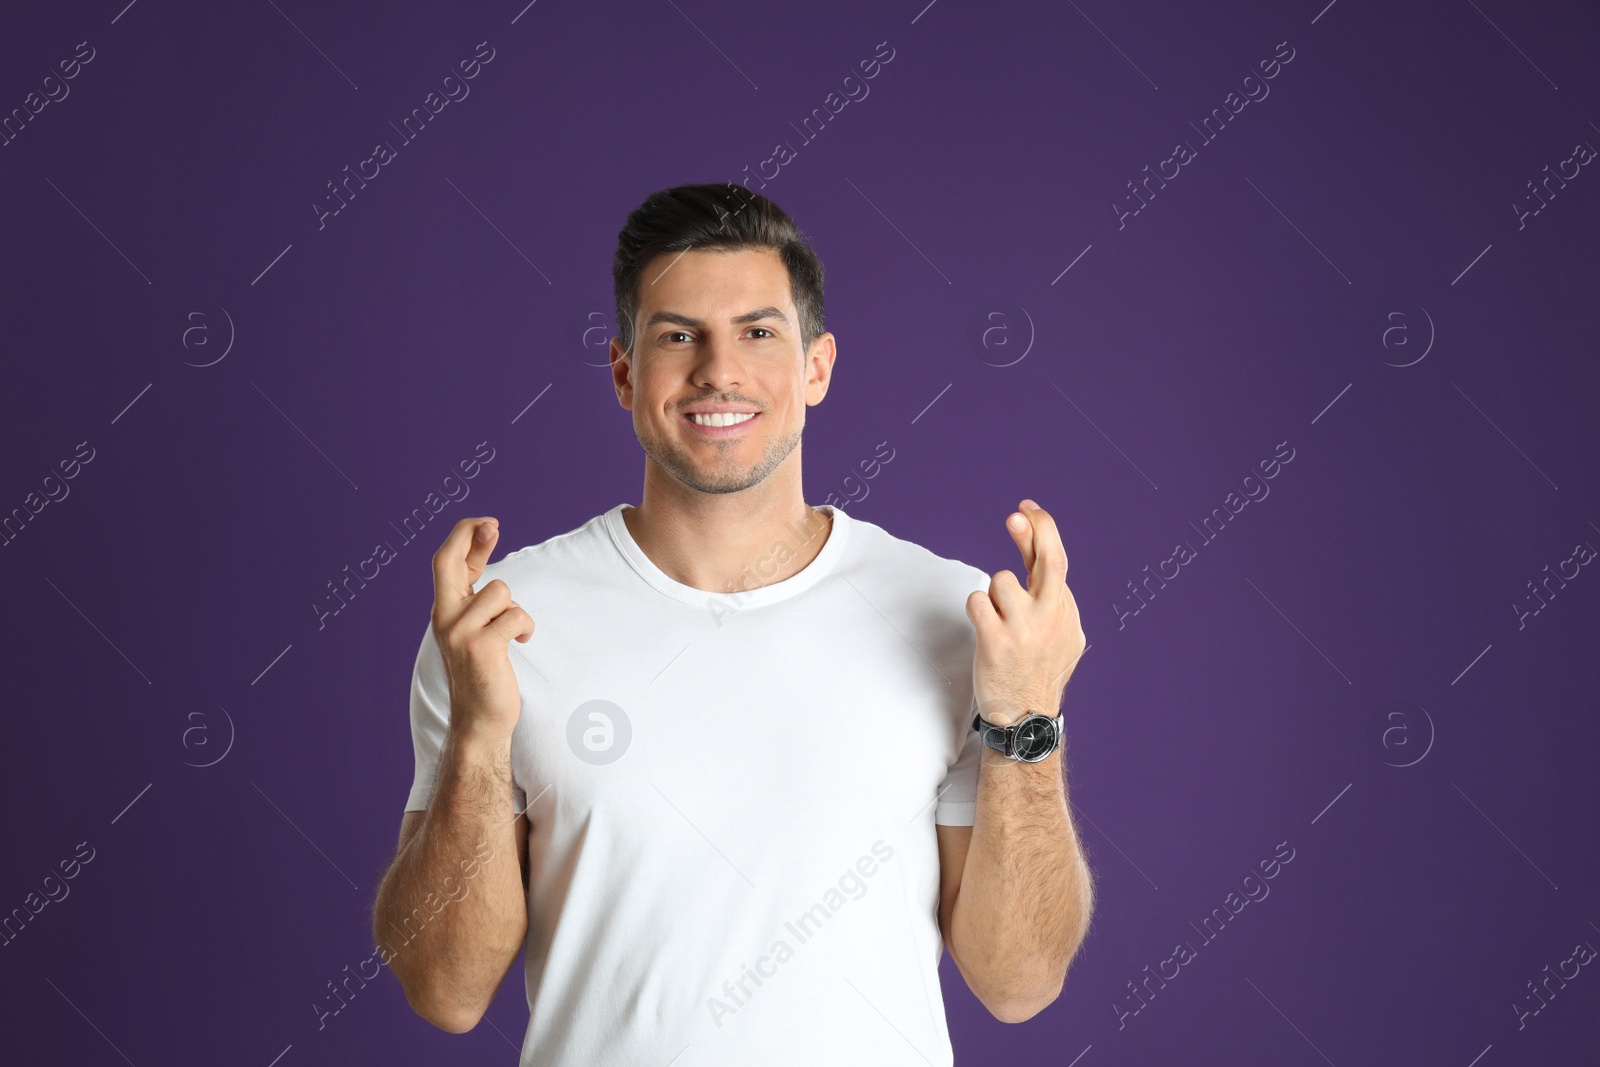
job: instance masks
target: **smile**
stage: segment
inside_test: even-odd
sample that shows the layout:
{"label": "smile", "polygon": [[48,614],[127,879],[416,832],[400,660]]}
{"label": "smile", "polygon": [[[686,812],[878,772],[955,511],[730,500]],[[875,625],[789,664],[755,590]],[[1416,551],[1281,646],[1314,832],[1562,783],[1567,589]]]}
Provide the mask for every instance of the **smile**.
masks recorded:
{"label": "smile", "polygon": [[759,412],[753,413],[729,413],[687,414],[683,417],[701,436],[716,438],[734,436],[744,433],[744,427],[759,417]]}

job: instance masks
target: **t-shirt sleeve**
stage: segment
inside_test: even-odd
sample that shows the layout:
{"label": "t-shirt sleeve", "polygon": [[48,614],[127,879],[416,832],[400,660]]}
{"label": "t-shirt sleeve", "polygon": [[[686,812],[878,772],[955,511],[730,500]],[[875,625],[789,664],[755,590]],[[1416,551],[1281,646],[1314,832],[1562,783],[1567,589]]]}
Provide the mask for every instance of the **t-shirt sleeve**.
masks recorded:
{"label": "t-shirt sleeve", "polygon": [[[971,826],[975,821],[978,769],[981,756],[981,742],[976,731],[968,728],[956,760],[951,766],[937,793],[938,799],[935,806],[935,823],[940,825]],[[970,716],[975,713],[976,703],[974,698],[972,709],[967,712],[966,723],[970,727]]]}
{"label": "t-shirt sleeve", "polygon": [[[975,821],[978,774],[982,746],[977,732],[970,729],[972,717],[977,711],[976,695],[972,693],[970,703],[959,725],[963,739],[957,757],[940,786],[935,811],[935,824],[969,826]],[[969,591],[987,591],[991,577],[979,568],[967,565],[967,587]],[[959,665],[961,675],[971,682],[972,651],[968,644],[960,652],[962,659]],[[961,614],[961,622],[970,631],[971,623],[965,616],[965,597],[955,607]]]}
{"label": "t-shirt sleeve", "polygon": [[[415,662],[410,691],[410,718],[415,764],[413,781],[404,811],[427,810],[433,791],[439,758],[448,732],[450,712],[448,678],[430,622],[423,636]],[[513,799],[518,813],[526,809],[525,792],[514,784]]]}
{"label": "t-shirt sleeve", "polygon": [[448,680],[430,622],[424,634],[415,660],[410,690],[410,720],[415,759],[414,778],[406,804],[405,811],[426,810],[431,799],[439,757],[448,731],[449,718]]}

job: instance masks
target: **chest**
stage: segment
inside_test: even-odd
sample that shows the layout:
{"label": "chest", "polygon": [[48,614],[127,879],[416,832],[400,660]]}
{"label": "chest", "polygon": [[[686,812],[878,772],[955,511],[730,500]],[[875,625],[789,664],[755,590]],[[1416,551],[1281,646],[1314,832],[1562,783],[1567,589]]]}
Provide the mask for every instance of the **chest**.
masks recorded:
{"label": "chest", "polygon": [[762,840],[826,847],[844,831],[903,823],[925,809],[955,759],[971,714],[971,624],[948,612],[881,612],[858,598],[736,614],[715,622],[688,614],[651,620],[604,635],[541,620],[530,656],[513,658],[524,703],[513,743],[513,775],[530,802],[529,819],[553,842],[597,832],[627,851],[656,847],[665,826],[689,826],[710,842],[731,849]]}

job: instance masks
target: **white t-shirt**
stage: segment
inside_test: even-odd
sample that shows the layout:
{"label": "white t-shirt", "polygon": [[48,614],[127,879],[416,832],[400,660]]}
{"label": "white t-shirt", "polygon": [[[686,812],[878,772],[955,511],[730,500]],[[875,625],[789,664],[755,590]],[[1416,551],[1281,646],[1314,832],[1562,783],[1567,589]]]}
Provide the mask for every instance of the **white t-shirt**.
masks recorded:
{"label": "white t-shirt", "polygon": [[[953,1063],[940,988],[939,872],[935,824],[973,824],[980,746],[972,729],[974,630],[964,611],[967,595],[989,587],[989,576],[825,504],[833,523],[816,558],[788,579],[739,592],[712,593],[677,582],[655,566],[631,538],[619,504],[576,529],[490,562],[474,588],[500,578],[537,623],[529,643],[509,645],[522,703],[511,746],[514,803],[530,820],[525,980],[530,1013],[522,1064],[627,1067]],[[417,766],[406,810],[426,809],[448,723],[448,683],[431,628],[419,648],[409,705]],[[768,553],[767,574],[793,556],[807,532],[796,525]]]}

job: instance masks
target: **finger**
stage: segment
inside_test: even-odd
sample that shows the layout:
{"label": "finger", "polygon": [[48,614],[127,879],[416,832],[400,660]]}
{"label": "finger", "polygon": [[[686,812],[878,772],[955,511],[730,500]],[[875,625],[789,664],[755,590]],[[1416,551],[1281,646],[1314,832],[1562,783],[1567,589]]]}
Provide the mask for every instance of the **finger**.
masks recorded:
{"label": "finger", "polygon": [[493,619],[491,624],[498,633],[510,640],[514,640],[523,643],[530,639],[534,631],[535,624],[528,612],[515,602],[511,602],[507,608]]}
{"label": "finger", "polygon": [[[472,594],[471,585],[481,573],[497,537],[497,521],[491,518],[465,518],[457,522],[433,558],[434,594],[436,607],[449,607],[445,614],[450,620],[460,613],[459,602]],[[487,542],[476,540],[480,529],[488,536]]]}
{"label": "finger", "polygon": [[479,625],[483,625],[500,613],[513,602],[509,586],[502,580],[496,579],[485,584],[471,599],[471,609],[477,618]]}
{"label": "finger", "polygon": [[494,619],[513,602],[509,587],[504,581],[497,579],[487,583],[479,590],[466,598],[448,603],[443,607],[436,605],[435,610],[441,617],[440,630],[451,640],[464,645],[476,639],[482,630],[494,627]]}
{"label": "finger", "polygon": [[469,584],[475,583],[481,575],[497,542],[498,536],[498,520],[492,517],[485,517],[474,532],[471,542],[471,547],[466,556]]}
{"label": "finger", "polygon": [[1011,514],[1007,519],[1006,528],[1021,552],[1025,569],[1029,575],[1030,592],[1034,588],[1033,572],[1035,561],[1035,535],[1033,525],[1025,514],[1019,511]]}
{"label": "finger", "polygon": [[965,604],[967,614],[975,629],[980,635],[997,627],[1000,620],[990,595],[981,589],[970,593]]}
{"label": "finger", "polygon": [[1009,619],[1026,612],[1032,602],[1029,592],[1022,587],[1016,575],[1011,570],[1001,570],[992,576],[989,593],[990,598],[1000,618]]}
{"label": "finger", "polygon": [[1030,578],[1037,578],[1037,586],[1030,581],[1030,591],[1036,595],[1042,590],[1049,591],[1053,595],[1064,585],[1068,563],[1066,554],[1056,523],[1050,514],[1029,499],[1022,502],[1023,512],[1031,521],[1034,552],[1037,565],[1037,573],[1030,572]]}
{"label": "finger", "polygon": [[[485,640],[493,647],[502,648],[513,639],[525,628],[516,612],[523,611],[511,597],[507,586],[496,579],[475,595],[469,605],[467,616],[457,620],[456,626],[465,642]],[[485,637],[491,631],[495,637]]]}

